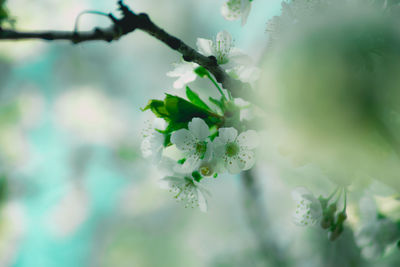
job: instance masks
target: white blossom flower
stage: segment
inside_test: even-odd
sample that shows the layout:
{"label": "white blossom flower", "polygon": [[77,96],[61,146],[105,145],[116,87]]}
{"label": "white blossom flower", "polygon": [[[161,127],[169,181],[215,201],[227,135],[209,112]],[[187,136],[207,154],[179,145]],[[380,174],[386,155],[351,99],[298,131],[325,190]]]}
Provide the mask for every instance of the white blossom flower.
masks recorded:
{"label": "white blossom flower", "polygon": [[259,79],[261,71],[260,68],[254,66],[248,65],[242,65],[234,68],[228,71],[228,74],[232,77],[241,81],[245,83],[249,83],[253,84]]}
{"label": "white blossom flower", "polygon": [[173,176],[166,176],[160,181],[168,185],[170,192],[173,192],[174,196],[178,202],[182,202],[186,208],[190,207],[194,208],[195,206],[199,207],[202,212],[207,212],[207,204],[206,195],[211,195],[208,191],[197,182],[192,179],[189,175],[180,174],[176,174]]}
{"label": "white blossom flower", "polygon": [[164,145],[165,137],[162,133],[158,132],[154,126],[152,125],[160,124],[164,122],[156,119],[152,124],[148,123],[149,125],[144,129],[142,133],[143,139],[141,145],[141,149],[143,157],[152,159],[154,163],[156,163],[160,162],[163,150]]}
{"label": "white blossom flower", "polygon": [[176,77],[178,78],[173,84],[174,89],[178,89],[182,88],[187,84],[194,81],[196,79],[197,75],[194,71],[199,65],[195,63],[191,62],[182,61],[182,62],[174,64],[174,70],[167,72],[167,76],[172,77]]}
{"label": "white blossom flower", "polygon": [[183,152],[186,158],[185,162],[181,165],[179,165],[181,172],[190,172],[198,168],[202,160],[208,160],[211,156],[211,148],[208,142],[208,138],[210,134],[209,128],[206,123],[202,119],[198,118],[193,118],[191,122],[190,121],[188,125],[188,129],[181,129],[172,133],[171,138],[171,143],[175,144],[177,148]]}
{"label": "white blossom flower", "polygon": [[293,215],[293,219],[296,224],[302,226],[309,226],[313,225],[317,223],[321,220],[322,216],[322,210],[321,205],[317,198],[308,190],[305,188],[301,187],[296,189],[292,192],[292,196],[296,203],[296,209]]}
{"label": "white blossom flower", "polygon": [[258,138],[258,134],[253,130],[249,130],[242,133],[238,136],[238,133],[236,129],[232,127],[228,128],[219,128],[219,136],[214,139],[213,144],[213,150],[215,155],[217,159],[222,159],[225,168],[232,174],[236,174],[243,170],[250,169],[254,165],[255,161],[255,155],[252,150],[257,147],[259,142]]}
{"label": "white blossom flower", "polygon": [[251,6],[251,1],[249,0],[227,0],[229,1],[225,2],[221,8],[221,13],[224,18],[231,21],[236,20],[240,18],[242,19],[242,27],[247,21],[247,19],[250,12]]}
{"label": "white blossom flower", "polygon": [[389,246],[400,239],[400,230],[396,224],[390,219],[383,216],[378,216],[378,210],[375,201],[370,197],[363,197],[360,201],[359,205],[361,213],[361,221],[363,224],[356,233],[356,242],[361,249],[363,256],[370,259],[376,258],[383,255],[387,248]]}
{"label": "white blossom flower", "polygon": [[217,34],[215,42],[211,40],[200,38],[198,38],[196,44],[199,52],[205,56],[215,56],[218,64],[227,69],[231,69],[239,65],[245,65],[251,62],[250,58],[238,49],[233,47],[233,43],[232,36],[226,31],[222,31]]}
{"label": "white blossom flower", "polygon": [[388,246],[395,243],[400,237],[400,232],[398,227],[396,223],[385,217],[379,218],[376,216],[377,218],[368,221],[361,229],[357,234],[356,237],[357,244],[361,247],[363,256],[367,258],[375,258],[383,255],[385,251]]}

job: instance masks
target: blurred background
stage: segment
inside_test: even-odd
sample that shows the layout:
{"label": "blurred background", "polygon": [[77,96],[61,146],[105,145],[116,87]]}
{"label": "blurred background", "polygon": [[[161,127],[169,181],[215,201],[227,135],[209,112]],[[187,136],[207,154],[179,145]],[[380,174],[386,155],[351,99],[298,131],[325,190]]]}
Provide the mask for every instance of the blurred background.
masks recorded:
{"label": "blurred background", "polygon": [[[142,158],[140,149],[141,133],[151,115],[140,111],[150,98],[161,98],[165,92],[182,94],[172,88],[173,79],[165,75],[181,57],[156,40],[141,32],[135,32],[113,43],[96,42],[73,45],[67,42],[22,41],[0,43],[0,164],[2,187],[7,186],[7,195],[2,203],[0,229],[0,266],[119,266],[275,266],[274,254],[264,255],[259,248],[257,238],[248,221],[242,186],[239,176],[222,176],[206,185],[213,195],[209,200],[209,212],[204,214],[194,209],[184,209],[180,203],[176,203],[168,191],[160,189],[157,182],[163,176],[148,161]],[[331,188],[329,181],[305,175],[299,181],[287,183],[280,180],[271,166],[260,164],[257,169],[268,221],[262,228],[270,243],[278,247],[284,259],[283,264],[291,266],[351,266],[366,266],[350,230],[346,231],[341,239],[331,244],[322,231],[297,227],[291,222],[292,203],[290,192],[296,185],[317,179],[319,188]],[[224,0],[160,0],[156,1],[126,0],[134,11],[148,13],[154,22],[194,47],[198,37],[213,39],[220,30],[227,30],[232,34],[236,46],[257,60],[263,53],[267,42],[266,23],[271,17],[280,13],[280,0],[255,1],[247,24],[241,28],[240,21],[232,22],[224,20],[219,11]],[[107,12],[116,11],[116,1],[96,0],[10,0],[8,6],[13,16],[17,19],[16,28],[30,30],[72,30],[78,13],[88,9]],[[78,27],[83,30],[108,25],[107,17],[84,15]],[[368,264],[379,266],[398,266],[399,258],[393,253],[384,259]],[[210,85],[201,81],[192,86],[202,94],[210,94],[205,87]]]}

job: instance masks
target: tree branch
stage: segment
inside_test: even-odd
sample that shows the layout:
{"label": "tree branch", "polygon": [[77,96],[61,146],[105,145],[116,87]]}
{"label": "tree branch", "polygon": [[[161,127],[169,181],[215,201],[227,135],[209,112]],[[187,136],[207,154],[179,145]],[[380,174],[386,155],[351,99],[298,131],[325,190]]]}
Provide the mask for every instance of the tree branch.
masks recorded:
{"label": "tree branch", "polygon": [[231,92],[233,96],[242,98],[249,101],[255,101],[257,104],[257,98],[252,96],[250,85],[232,78],[217,64],[217,59],[213,56],[207,57],[201,54],[186,44],[181,40],[171,35],[152,22],[148,15],[144,13],[136,14],[131,10],[120,0],[118,4],[122,14],[122,19],[117,19],[111,14],[108,15],[113,22],[112,26],[108,28],[96,28],[91,31],[80,32],[76,31],[55,31],[33,32],[24,32],[0,28],[0,40],[17,40],[38,39],[50,41],[57,40],[68,40],[74,43],[79,43],[89,41],[96,41],[101,40],[109,42],[116,40],[125,35],[137,29],[144,31],[162,42],[172,49],[180,53],[185,61],[194,62],[206,68],[225,89]]}
{"label": "tree branch", "polygon": [[265,259],[274,264],[271,266],[279,266],[281,267],[288,266],[284,256],[278,247],[272,242],[272,238],[268,237],[269,220],[266,217],[266,208],[263,203],[262,194],[260,187],[254,174],[253,169],[241,172],[241,178],[244,189],[243,191],[244,195],[244,210],[247,214],[246,215],[249,225],[258,244],[259,251],[263,255]]}

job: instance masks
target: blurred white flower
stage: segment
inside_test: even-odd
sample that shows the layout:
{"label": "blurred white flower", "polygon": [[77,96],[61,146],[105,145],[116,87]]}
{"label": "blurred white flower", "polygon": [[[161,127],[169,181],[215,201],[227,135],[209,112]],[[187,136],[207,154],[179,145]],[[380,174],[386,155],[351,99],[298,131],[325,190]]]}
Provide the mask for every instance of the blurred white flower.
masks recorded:
{"label": "blurred white flower", "polygon": [[232,77],[238,79],[243,82],[247,83],[251,83],[251,84],[255,82],[259,79],[261,71],[258,67],[253,66],[249,65],[242,65],[234,68],[228,71],[228,74]]}
{"label": "blurred white flower", "polygon": [[175,198],[180,202],[184,203],[185,208],[192,207],[199,207],[202,212],[207,212],[207,204],[206,195],[209,195],[209,192],[197,182],[188,176],[181,174],[177,174],[173,176],[168,176],[164,177],[161,181],[162,183],[166,183],[169,188],[170,192],[173,192]]}
{"label": "blurred white flower", "polygon": [[153,163],[157,163],[160,162],[163,150],[165,138],[163,134],[157,131],[156,129],[162,130],[165,126],[165,122],[162,120],[157,118],[151,123],[148,122],[149,125],[144,129],[142,133],[143,139],[141,145],[141,149],[143,157],[152,159]]}
{"label": "blurred white flower", "polygon": [[365,197],[360,200],[361,220],[362,225],[355,235],[357,244],[361,248],[363,256],[370,259],[382,256],[389,245],[390,246],[400,239],[400,230],[397,224],[390,219],[378,214],[376,203],[371,197]]}
{"label": "blurred white flower", "polygon": [[88,195],[86,190],[74,184],[70,189],[60,201],[50,212],[48,219],[48,223],[52,233],[59,237],[66,237],[72,235],[87,218],[90,209],[89,204],[90,204]]}
{"label": "blurred white flower", "polygon": [[0,237],[0,266],[13,266],[15,261],[18,254],[18,250],[21,243],[24,235],[26,231],[26,220],[25,213],[23,207],[20,203],[14,201],[5,203],[2,207],[1,214]]}
{"label": "blurred white flower", "polygon": [[236,20],[240,18],[242,19],[242,27],[247,21],[247,19],[251,9],[251,1],[249,0],[227,0],[229,1],[225,2],[221,8],[221,13],[224,18],[231,21]]}
{"label": "blurred white flower", "polygon": [[181,165],[178,165],[182,172],[190,172],[198,168],[202,160],[208,160],[211,156],[211,149],[209,144],[207,140],[210,134],[209,128],[206,123],[202,119],[198,118],[193,118],[191,122],[190,121],[188,125],[188,129],[181,129],[172,133],[171,138],[171,143],[175,144],[177,148],[183,152],[186,158],[185,162]]}
{"label": "blurred white flower", "polygon": [[215,42],[211,40],[200,38],[197,39],[197,47],[199,52],[205,56],[215,56],[218,64],[222,65],[226,69],[231,69],[240,65],[246,65],[251,61],[250,58],[238,49],[233,46],[233,41],[231,35],[226,31],[222,31],[217,34]]}
{"label": "blurred white flower", "polygon": [[367,258],[375,258],[383,255],[387,247],[393,244],[400,239],[400,232],[397,224],[389,219],[384,217],[380,217],[376,216],[376,218],[371,220],[366,221],[366,223],[357,234],[356,237],[357,244],[361,247],[363,256]]}
{"label": "blurred white flower", "polygon": [[251,168],[255,162],[255,155],[252,150],[256,148],[259,143],[258,134],[253,130],[249,130],[242,133],[238,136],[238,133],[236,129],[232,127],[228,128],[219,128],[219,136],[214,139],[213,144],[213,150],[217,158],[222,159],[225,167],[229,173],[234,174],[238,173],[242,170],[246,170]]}
{"label": "blurred white flower", "polygon": [[128,124],[121,109],[120,103],[113,102],[109,97],[105,95],[99,90],[95,88],[85,87],[75,89],[71,89],[61,95],[55,104],[55,121],[71,133],[85,142],[96,143],[111,145],[128,136]]}
{"label": "blurred white flower", "polygon": [[194,81],[196,79],[197,75],[194,71],[199,65],[195,63],[191,62],[182,61],[182,62],[174,64],[174,70],[167,72],[167,76],[172,77],[176,77],[178,78],[173,84],[174,89],[178,89],[182,88],[187,84]]}
{"label": "blurred white flower", "polygon": [[296,209],[293,215],[293,219],[296,224],[302,226],[309,226],[313,225],[317,223],[321,220],[322,216],[322,210],[321,205],[317,198],[306,188],[301,187],[296,189],[292,192],[292,197],[296,203]]}

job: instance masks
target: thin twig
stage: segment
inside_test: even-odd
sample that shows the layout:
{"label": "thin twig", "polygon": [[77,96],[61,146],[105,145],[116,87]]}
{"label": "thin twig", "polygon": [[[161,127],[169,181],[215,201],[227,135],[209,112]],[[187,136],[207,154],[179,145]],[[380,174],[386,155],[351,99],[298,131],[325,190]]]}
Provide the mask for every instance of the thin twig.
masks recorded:
{"label": "thin twig", "polygon": [[215,56],[208,57],[201,54],[178,38],[169,34],[152,22],[148,15],[144,13],[136,14],[120,0],[118,4],[122,14],[122,18],[118,19],[111,14],[108,15],[114,24],[107,28],[95,28],[94,30],[81,32],[79,31],[24,31],[19,31],[8,29],[4,29],[0,28],[0,40],[17,40],[38,39],[50,41],[59,40],[68,40],[74,43],[103,40],[109,42],[116,40],[125,35],[137,29],[141,30],[154,37],[182,55],[184,60],[197,63],[207,69],[215,78],[217,82],[221,83],[223,88],[229,91],[233,96],[257,103],[258,98],[252,96],[250,84],[242,82],[231,77],[218,65]]}

